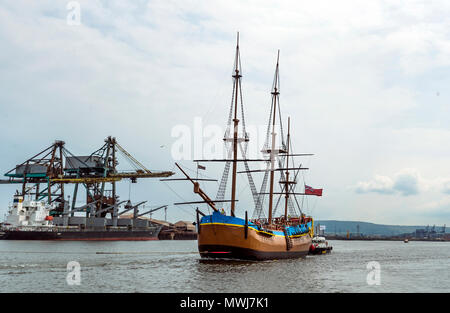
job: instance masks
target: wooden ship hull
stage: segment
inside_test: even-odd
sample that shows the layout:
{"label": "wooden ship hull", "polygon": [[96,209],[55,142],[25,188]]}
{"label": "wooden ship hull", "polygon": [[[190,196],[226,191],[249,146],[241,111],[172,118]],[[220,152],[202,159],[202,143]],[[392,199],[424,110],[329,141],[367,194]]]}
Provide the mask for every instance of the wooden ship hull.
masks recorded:
{"label": "wooden ship hull", "polygon": [[246,223],[244,219],[229,216],[228,217],[216,212],[212,215],[203,217],[199,225],[198,238],[198,246],[199,252],[202,258],[224,258],[237,259],[260,260],[279,259],[298,258],[306,256],[309,252],[311,244],[311,234],[307,229],[302,232],[299,227],[297,232],[294,227],[287,228],[287,231],[271,231],[260,227],[250,222]]}

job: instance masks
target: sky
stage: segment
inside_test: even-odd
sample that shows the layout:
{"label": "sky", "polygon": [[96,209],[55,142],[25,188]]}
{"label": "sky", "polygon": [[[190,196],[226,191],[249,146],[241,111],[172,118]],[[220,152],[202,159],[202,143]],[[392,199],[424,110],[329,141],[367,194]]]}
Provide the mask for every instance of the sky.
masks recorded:
{"label": "sky", "polygon": [[[281,111],[283,119],[291,118],[291,134],[295,153],[315,153],[301,161],[310,169],[302,175],[303,182],[315,188],[323,188],[323,197],[310,197],[304,200],[304,211],[318,219],[336,219],[402,225],[450,225],[450,91],[450,3],[446,1],[251,1],[54,1],[0,1],[0,172],[4,173],[50,145],[56,140],[65,140],[68,151],[84,156],[101,147],[106,136],[115,136],[122,146],[151,170],[174,170],[181,177],[173,162],[178,161],[189,170],[197,166],[189,160],[180,160],[175,148],[182,138],[190,139],[191,159],[198,147],[221,141],[228,117],[232,91],[232,75],[237,31],[240,35],[243,98],[246,124],[256,129],[263,128],[269,115],[272,82],[278,48],[280,52]],[[149,206],[168,204],[167,217],[169,221],[194,220],[194,207],[171,205],[176,202],[200,200],[188,182],[161,182],[156,179],[120,183],[121,199],[132,198],[133,202],[147,200]],[[237,214],[253,210],[246,178],[239,175]],[[0,185],[0,218],[5,214],[17,185]],[[223,164],[208,164],[204,175],[220,180]],[[249,148],[258,151],[263,145],[262,135],[252,134]],[[203,188],[214,199],[219,183],[209,183]],[[163,220],[165,212],[159,211],[152,216]],[[260,185],[260,176],[255,175],[255,182]]]}

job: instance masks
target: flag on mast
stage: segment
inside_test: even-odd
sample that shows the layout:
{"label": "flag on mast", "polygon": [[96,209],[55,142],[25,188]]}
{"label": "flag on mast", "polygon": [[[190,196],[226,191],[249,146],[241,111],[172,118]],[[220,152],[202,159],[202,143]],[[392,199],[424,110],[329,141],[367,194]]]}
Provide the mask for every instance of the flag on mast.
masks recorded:
{"label": "flag on mast", "polygon": [[199,164],[198,164],[197,168],[202,170],[206,170],[206,167]]}
{"label": "flag on mast", "polygon": [[323,189],[315,189],[305,184],[305,195],[311,195],[322,196],[322,193]]}

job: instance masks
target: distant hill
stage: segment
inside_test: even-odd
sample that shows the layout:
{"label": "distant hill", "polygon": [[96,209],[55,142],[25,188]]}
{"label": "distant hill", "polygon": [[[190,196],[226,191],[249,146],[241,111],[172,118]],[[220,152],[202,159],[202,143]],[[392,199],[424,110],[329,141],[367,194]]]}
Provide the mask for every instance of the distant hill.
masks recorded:
{"label": "distant hill", "polygon": [[[376,224],[372,223],[355,221],[348,221],[326,220],[315,220],[314,223],[316,227],[318,224],[326,226],[325,234],[333,234],[335,233],[344,235],[348,231],[353,234],[356,234],[358,225],[359,225],[359,233],[365,235],[378,235],[387,236],[398,235],[406,233],[412,233],[416,231],[416,229],[424,229],[428,226],[413,226],[391,225]],[[442,232],[442,225],[436,225],[435,230],[437,232]],[[447,226],[445,230],[447,234],[449,231]],[[429,225],[430,231],[433,225]]]}

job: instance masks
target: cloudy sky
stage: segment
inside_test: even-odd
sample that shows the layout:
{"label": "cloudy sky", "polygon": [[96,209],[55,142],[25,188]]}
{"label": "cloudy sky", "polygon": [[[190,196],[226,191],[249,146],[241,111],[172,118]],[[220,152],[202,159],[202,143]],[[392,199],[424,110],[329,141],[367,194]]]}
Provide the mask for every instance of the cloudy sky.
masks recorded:
{"label": "cloudy sky", "polygon": [[[54,1],[10,1],[0,0],[0,170],[4,173],[50,145],[57,139],[64,140],[68,149],[75,154],[86,155],[101,146],[105,137],[113,135],[130,153],[152,170],[175,170],[172,149],[178,137],[173,137],[173,129],[181,126],[194,130],[195,119],[201,119],[203,126],[225,127],[232,93],[232,72],[236,35],[239,30],[243,77],[242,81],[246,120],[249,125],[265,125],[270,107],[270,94],[277,49],[280,49],[281,103],[284,118],[291,117],[294,152],[311,152],[316,155],[303,160],[310,169],[303,178],[308,185],[324,189],[324,197],[309,198],[305,210],[320,219],[354,220],[405,225],[450,224],[450,65],[450,3],[446,1],[246,1]],[[121,199],[148,200],[150,205],[199,200],[191,191],[193,187],[185,182],[163,183],[153,179],[135,184],[121,183]],[[244,178],[239,184],[239,214],[253,207]],[[169,220],[193,219],[193,208],[172,206],[167,211]],[[17,186],[0,185],[0,214],[4,214]],[[207,175],[220,179],[220,165],[207,166]],[[204,187],[211,197],[215,196],[217,183]],[[258,148],[263,144],[257,137],[252,143]],[[182,160],[183,165],[194,169],[192,162]],[[164,217],[161,211],[154,218]]]}

